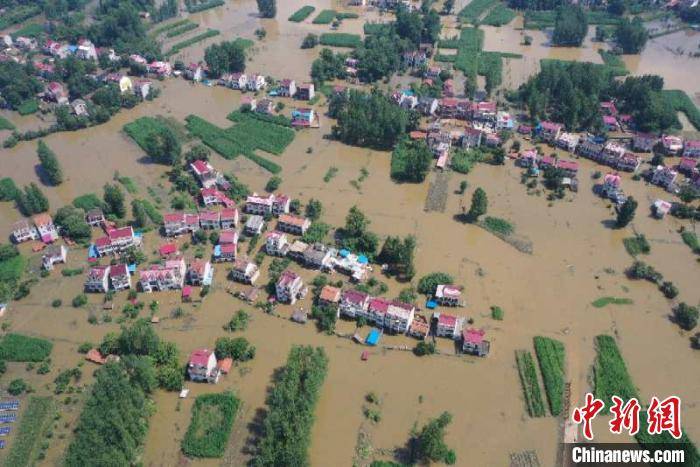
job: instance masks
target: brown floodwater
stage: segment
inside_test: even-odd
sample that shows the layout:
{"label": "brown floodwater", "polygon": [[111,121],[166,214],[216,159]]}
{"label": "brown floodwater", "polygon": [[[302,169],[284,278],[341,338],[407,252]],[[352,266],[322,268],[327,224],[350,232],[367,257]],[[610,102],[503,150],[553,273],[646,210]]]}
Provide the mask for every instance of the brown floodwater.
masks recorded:
{"label": "brown floodwater", "polygon": [[[554,465],[560,427],[553,417],[535,420],[527,417],[514,360],[515,349],[532,349],[532,336],[543,335],[560,339],[567,347],[568,380],[572,383],[572,403],[579,403],[590,386],[590,367],[594,359],[593,337],[601,333],[616,335],[633,379],[644,398],[677,394],[684,400],[683,423],[691,438],[700,441],[700,377],[696,376],[700,353],[690,350],[688,336],[667,319],[672,304],[651,284],[626,280],[623,271],[633,262],[621,243],[633,230],[611,230],[606,222],[614,218],[610,204],[592,194],[591,172],[605,169],[582,159],[579,192],[555,202],[546,201],[546,193],[528,195],[518,170],[509,160],[503,168],[479,164],[470,175],[451,174],[445,213],[423,211],[429,184],[395,184],[389,180],[389,153],[350,147],[323,138],[332,124],[323,118],[321,130],[300,131],[283,156],[265,155],[283,166],[281,191],[304,201],[313,198],[323,201],[325,222],[340,227],[350,206],[357,205],[371,218],[371,229],[381,236],[411,234],[417,238],[416,265],[418,276],[434,271],[448,271],[465,290],[467,307],[455,310],[487,330],[493,348],[489,358],[455,357],[451,341],[439,340],[438,347],[445,355],[417,359],[408,352],[372,349],[369,362],[359,360],[363,348],[350,341],[317,333],[312,323],[302,326],[286,320],[292,309],[278,306],[280,318],[263,314],[227,294],[225,288],[240,288],[225,279],[225,266],[215,265],[215,287],[202,303],[185,304],[186,317],[171,320],[168,313],[181,303],[177,292],[141,296],[147,302],[160,301],[158,332],[164,338],[178,343],[184,359],[193,348],[213,345],[216,338],[226,334],[221,328],[240,307],[254,315],[248,330],[242,333],[258,348],[255,360],[236,368],[217,385],[187,384],[191,396],[179,402],[176,393],[159,392],[144,449],[144,466],[173,466],[180,461],[179,444],[187,427],[194,395],[233,388],[244,401],[224,460],[196,460],[193,465],[243,465],[249,456],[244,449],[257,411],[265,408],[265,395],[275,369],[283,365],[292,344],[321,345],[330,357],[329,371],[317,408],[310,453],[313,466],[352,465],[359,427],[365,426],[378,455],[403,446],[412,427],[448,409],[455,417],[445,438],[457,453],[458,465],[505,465],[511,452],[535,450],[542,465]],[[66,171],[67,181],[57,188],[43,187],[54,210],[86,192],[99,193],[116,171],[133,178],[139,187],[138,197],[151,198],[145,187],[154,187],[168,206],[164,167],[147,163],[142,152],[120,129],[139,116],[160,114],[180,120],[192,112],[225,127],[227,113],[239,106],[240,93],[216,87],[197,86],[175,79],[161,83],[163,94],[156,100],[122,112],[105,125],[72,133],[55,134],[45,138]],[[58,268],[23,300],[13,304],[5,318],[15,331],[52,338],[56,342],[51,373],[42,376],[26,372],[23,365],[11,364],[5,382],[19,375],[28,378],[40,394],[51,391],[46,386],[59,371],[81,362],[76,346],[85,341],[98,342],[106,332],[119,330],[115,321],[91,326],[87,321],[90,312],[101,318],[101,296],[90,296],[86,309],[70,308],[70,300],[80,291],[83,277],[62,278]],[[700,300],[700,265],[676,231],[686,223],[670,218],[658,220],[649,217],[648,205],[658,197],[669,199],[665,192],[623,175],[623,189],[641,202],[633,227],[651,241],[652,253],[644,259],[680,288],[679,300],[694,304]],[[302,51],[296,47],[308,30],[325,30],[309,21],[297,26],[285,20],[301,2],[279,4],[278,21],[263,21],[269,36],[257,45],[249,70],[303,79],[317,51]],[[533,255],[524,254],[480,228],[455,221],[453,217],[479,185],[489,194],[489,214],[511,220],[518,234],[533,242]],[[250,37],[261,21],[251,16],[254,3],[246,0],[200,14],[202,23],[225,31],[224,37]],[[20,185],[36,180],[36,143],[0,150],[0,175],[10,174]],[[253,190],[261,191],[270,175],[243,157],[230,161],[213,155],[214,167],[234,173]],[[80,406],[71,404],[52,441],[46,464],[55,464],[66,447]],[[487,29],[485,50],[519,51],[519,31]],[[362,413],[364,395],[371,390],[381,396],[382,421],[368,426]],[[545,36],[538,36],[530,49],[538,61],[552,53],[580,53],[585,60],[599,58],[592,48],[559,51],[542,45]],[[633,298],[635,305],[594,308],[589,303],[604,295]],[[0,235],[8,235],[10,223],[20,216],[8,203],[0,203]],[[72,250],[68,267],[84,266],[85,250]],[[414,345],[409,338],[383,337],[383,345]],[[506,318],[501,322],[490,319],[490,305],[502,306]],[[392,298],[406,285],[384,278]],[[161,241],[147,233],[145,250],[151,254]],[[112,316],[117,319],[126,294],[119,294]],[[322,179],[330,167],[337,167],[337,175],[327,184]],[[469,188],[463,196],[455,194],[461,180],[468,180]],[[54,298],[62,298],[64,306],[56,310],[49,305]],[[83,382],[90,383],[91,364],[85,364]],[[347,20],[341,28],[355,28],[362,20]],[[339,331],[352,332],[353,324],[341,321]],[[308,281],[316,274],[293,266]],[[315,4],[318,11],[334,4]],[[364,168],[369,175],[358,183]],[[308,309],[308,298],[299,303]]]}

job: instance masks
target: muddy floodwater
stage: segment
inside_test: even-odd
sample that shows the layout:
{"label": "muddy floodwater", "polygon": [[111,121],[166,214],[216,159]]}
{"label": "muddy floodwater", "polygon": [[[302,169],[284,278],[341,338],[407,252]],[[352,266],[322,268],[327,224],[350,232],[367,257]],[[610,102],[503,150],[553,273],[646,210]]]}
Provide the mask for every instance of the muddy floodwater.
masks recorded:
{"label": "muddy floodwater", "polygon": [[[214,287],[203,301],[182,305],[177,293],[140,294],[143,301],[159,300],[157,333],[180,346],[182,362],[193,348],[213,346],[215,339],[228,334],[222,328],[236,310],[247,309],[253,317],[248,329],[240,333],[257,347],[256,359],[236,367],[216,385],[186,383],[191,396],[180,401],[175,393],[158,392],[143,455],[144,466],[205,465],[244,465],[251,456],[246,446],[254,432],[250,426],[263,408],[274,370],[283,365],[291,344],[324,346],[329,358],[329,370],[316,411],[310,453],[313,466],[352,466],[360,429],[367,433],[377,458],[405,445],[411,429],[446,410],[454,415],[445,440],[456,452],[459,466],[507,466],[510,453],[533,450],[544,467],[554,465],[561,433],[559,421],[551,416],[535,420],[527,416],[514,359],[515,349],[532,349],[532,336],[541,335],[562,340],[567,351],[567,379],[572,385],[572,404],[579,403],[590,388],[594,336],[603,333],[615,336],[642,397],[677,395],[683,400],[683,425],[691,438],[700,443],[700,352],[690,349],[689,336],[668,320],[672,304],[650,283],[628,281],[623,272],[632,262],[621,241],[637,230],[651,242],[651,253],[643,258],[680,289],[678,300],[696,305],[700,300],[700,264],[678,234],[679,227],[695,228],[673,218],[653,220],[647,207],[657,198],[669,199],[667,193],[623,174],[623,189],[640,202],[632,228],[612,230],[613,208],[592,193],[594,171],[607,169],[581,159],[579,191],[551,203],[542,191],[530,193],[520,180],[521,171],[509,159],[504,166],[478,165],[468,176],[452,173],[447,178],[447,204],[444,212],[425,212],[424,207],[433,172],[423,184],[395,184],[389,178],[390,153],[346,146],[325,138],[333,122],[322,119],[322,129],[300,131],[282,156],[265,155],[283,167],[280,191],[304,202],[316,197],[324,204],[323,222],[340,227],[349,208],[356,204],[371,220],[370,229],[380,235],[415,235],[417,277],[435,271],[449,272],[465,290],[467,307],[454,310],[487,331],[492,353],[486,358],[455,356],[453,343],[441,338],[437,344],[443,355],[419,358],[406,351],[371,349],[369,361],[360,361],[364,348],[346,339],[318,333],[312,322],[302,326],[289,321],[290,307],[277,307],[278,316],[267,315],[232,297],[226,290],[241,287],[226,280],[226,266],[215,265]],[[121,130],[124,125],[143,115],[163,115],[181,121],[193,113],[224,127],[230,124],[225,115],[240,105],[239,92],[172,79],[161,83],[161,97],[120,113],[106,124],[77,132],[54,134],[45,139],[62,164],[67,180],[58,187],[42,187],[54,211],[84,192],[100,193],[116,172],[134,178],[139,190],[135,197],[160,200],[167,211],[170,197],[164,166],[150,164],[141,150]],[[13,363],[3,381],[24,377],[42,394],[59,371],[76,365],[83,358],[76,350],[83,341],[98,343],[107,332],[117,331],[125,294],[117,295],[111,323],[103,323],[102,296],[90,296],[87,308],[74,310],[69,302],[82,288],[83,276],[63,278],[57,270],[34,287],[28,297],[12,305],[5,318],[13,331],[54,339],[52,372],[41,377]],[[304,80],[318,49],[303,51],[297,47],[307,33],[329,30],[310,23],[320,9],[338,7],[338,3],[316,2],[316,13],[300,25],[285,19],[305,2],[278,2],[278,20],[258,20],[254,1],[229,1],[226,6],[191,16],[203,26],[222,30],[223,37],[251,37],[261,24],[268,32],[265,40],[257,42],[247,70]],[[182,460],[179,451],[195,395],[232,389],[241,397],[242,404],[224,460]],[[510,83],[517,84],[536,71],[540,57],[600,61],[595,45],[588,40],[584,49],[554,49],[546,46],[546,33],[526,32],[535,38],[531,47],[522,47],[518,22],[503,28],[486,28],[485,49],[527,54],[524,60],[510,60]],[[480,228],[453,219],[478,186],[484,188],[489,198],[488,214],[512,221],[518,235],[532,242],[533,254],[525,254]],[[0,176],[11,175],[19,185],[37,181],[36,142],[22,142],[12,149],[0,149]],[[235,176],[259,193],[271,175],[243,157],[228,161],[213,153],[212,165]],[[660,72],[671,86],[691,90],[683,65],[671,70],[654,69],[655,39],[631,68],[634,73]],[[67,446],[80,405],[68,404],[60,424],[64,438],[54,436],[45,464],[54,466]],[[372,426],[363,416],[364,395],[372,390],[381,397],[381,422]],[[0,203],[0,235],[7,238],[10,224],[21,216],[9,203]],[[632,298],[634,305],[594,308],[590,303],[601,296]],[[73,248],[67,267],[85,266],[86,251]],[[201,60],[204,47],[216,39],[183,52],[184,60]],[[374,274],[389,285],[388,296],[395,297],[406,285]],[[144,250],[151,256],[162,240],[149,232]],[[363,19],[344,21],[340,31],[360,32]],[[382,344],[414,346],[412,339],[386,336]],[[499,305],[505,312],[504,321],[491,320],[489,307]],[[337,329],[351,334],[355,325],[341,320]],[[309,282],[317,273],[292,266]],[[90,384],[93,367],[85,363],[83,381]],[[172,319],[169,313],[181,305],[186,316]],[[470,185],[464,195],[455,194],[462,179]],[[338,174],[328,182],[322,180],[332,166]],[[39,257],[22,244],[36,268]],[[90,313],[98,317],[101,324],[88,324]],[[63,299],[63,307],[50,307],[55,298]],[[308,297],[298,305],[311,308]],[[25,124],[37,124],[33,116]]]}

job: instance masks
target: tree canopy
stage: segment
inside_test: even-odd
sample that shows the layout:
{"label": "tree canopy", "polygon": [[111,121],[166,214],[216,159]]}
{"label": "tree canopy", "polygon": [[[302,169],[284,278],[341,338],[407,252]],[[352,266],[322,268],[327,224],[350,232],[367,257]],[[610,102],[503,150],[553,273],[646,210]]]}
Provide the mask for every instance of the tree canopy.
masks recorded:
{"label": "tree canopy", "polygon": [[648,37],[648,33],[642,21],[639,17],[636,17],[631,20],[627,19],[622,19],[615,31],[615,36],[617,44],[622,48],[623,53],[628,54],[636,54],[640,53],[646,44]]}
{"label": "tree canopy", "polygon": [[45,175],[48,182],[52,185],[60,185],[63,181],[63,172],[54,152],[45,144],[43,140],[38,140],[37,152],[41,165],[42,170]]}
{"label": "tree canopy", "polygon": [[428,172],[433,159],[433,155],[424,140],[415,141],[407,139],[404,139],[397,144],[392,153],[391,164],[391,178],[397,181],[419,183],[424,181]]}
{"label": "tree canopy", "polygon": [[277,10],[276,7],[276,0],[257,0],[257,4],[259,12],[261,17],[266,18],[275,18]]}
{"label": "tree canopy", "polygon": [[586,13],[580,6],[574,5],[568,5],[557,8],[555,19],[554,29],[552,37],[552,43],[557,46],[580,47],[587,33],[588,27],[588,19]]}
{"label": "tree canopy", "polygon": [[209,69],[209,73],[214,77],[218,77],[225,73],[243,72],[245,69],[245,59],[246,61],[245,48],[240,41],[224,41],[218,44],[213,44],[206,48],[204,56],[205,61]]}

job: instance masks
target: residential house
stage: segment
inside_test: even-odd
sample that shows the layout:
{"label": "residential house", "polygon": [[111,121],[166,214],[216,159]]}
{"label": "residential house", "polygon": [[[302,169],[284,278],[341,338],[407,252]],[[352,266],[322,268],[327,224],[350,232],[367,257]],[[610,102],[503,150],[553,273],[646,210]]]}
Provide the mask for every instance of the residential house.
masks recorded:
{"label": "residential house", "polygon": [[210,188],[215,186],[217,181],[217,173],[209,162],[204,160],[196,160],[190,163],[190,168],[192,172],[199,182],[204,188]]}
{"label": "residential house", "polygon": [[236,260],[237,252],[237,243],[220,243],[214,247],[214,252],[213,256],[215,261],[220,262],[232,262]]}
{"label": "residential house", "polygon": [[640,157],[632,153],[627,152],[616,160],[615,166],[617,169],[629,172],[634,172],[640,167],[642,160]]}
{"label": "residential house", "polygon": [[38,238],[45,243],[51,243],[59,237],[57,228],[56,228],[51,217],[48,213],[42,213],[34,216],[32,219],[38,233]]}
{"label": "residential house", "polygon": [[72,110],[75,115],[79,117],[88,115],[88,111],[86,102],[82,99],[76,99],[70,103]]}
{"label": "residential house", "polygon": [[437,321],[436,328],[436,336],[441,337],[446,337],[452,339],[458,339],[464,325],[464,318],[442,313],[435,313],[433,317]]}
{"label": "residential house", "polygon": [[147,66],[147,60],[142,56],[138,54],[133,54],[129,55],[129,61],[139,65]]}
{"label": "residential house", "polygon": [[684,144],[683,151],[683,157],[690,158],[700,158],[700,140],[697,139],[693,140],[686,140]]}
{"label": "residential house", "polygon": [[421,97],[418,101],[418,109],[423,115],[430,116],[434,115],[438,109],[439,103],[438,99],[431,97]]}
{"label": "residential house", "polygon": [[48,98],[59,104],[68,104],[68,94],[62,84],[54,81],[49,83],[46,87],[45,95]]}
{"label": "residential house", "polygon": [[[497,117],[497,107],[496,102],[492,101],[483,101],[472,104],[472,108],[473,114],[473,118],[477,120],[491,121],[495,121]],[[514,122],[508,114],[507,122],[510,128],[513,128]]]}
{"label": "residential house", "polygon": [[204,211],[199,213],[200,227],[203,229],[218,229],[220,226],[220,213],[217,211]]}
{"label": "residential house", "polygon": [[284,79],[280,81],[278,89],[278,95],[282,97],[294,97],[296,93],[297,89],[296,88],[296,84],[295,80],[291,79]]}
{"label": "residential house", "polygon": [[612,116],[611,116],[606,115],[602,117],[603,122],[603,126],[606,131],[611,132],[619,131],[620,130],[620,126],[616,118]]}
{"label": "residential house", "polygon": [[148,65],[148,69],[149,73],[155,74],[159,77],[169,77],[172,73],[172,68],[169,62],[159,61],[153,61]]}
{"label": "residential house", "polygon": [[556,168],[562,170],[564,174],[568,177],[572,177],[576,176],[579,168],[578,162],[572,160],[562,159],[557,159],[555,166]]}
{"label": "residential house", "polygon": [[28,37],[22,36],[17,36],[14,41],[16,47],[25,51],[34,50],[38,48],[38,44],[36,39]]}
{"label": "residential house", "polygon": [[563,125],[549,121],[542,121],[539,126],[539,133],[542,138],[546,141],[550,142],[554,142],[558,137],[561,131],[562,131]]}
{"label": "residential house", "polygon": [[325,285],[321,290],[318,298],[319,304],[334,307],[338,307],[341,299],[341,290],[340,288],[328,285]]}
{"label": "residential house", "polygon": [[374,323],[378,327],[383,327],[385,322],[387,312],[392,301],[382,297],[372,297],[370,300],[365,314],[360,314],[357,316],[361,316],[371,323]]}
{"label": "residential house", "polygon": [[273,113],[274,105],[273,101],[264,97],[263,99],[259,100],[255,108],[256,112],[270,115]]}
{"label": "residential house", "polygon": [[131,226],[127,226],[120,228],[107,230],[107,235],[96,239],[95,246],[99,255],[102,256],[109,254],[116,254],[121,253],[138,244],[138,240]]}
{"label": "residential house", "polygon": [[278,219],[277,226],[277,230],[297,235],[304,235],[312,223],[308,218],[287,214],[281,214]]}
{"label": "residential house", "polygon": [[613,101],[605,101],[600,103],[600,107],[601,113],[605,116],[615,116],[619,113]]}
{"label": "residential house", "polygon": [[315,89],[313,83],[303,83],[298,86],[297,91],[296,98],[303,100],[312,100],[315,95]]}
{"label": "residential house", "polygon": [[264,217],[257,215],[250,215],[247,220],[244,227],[244,233],[250,236],[258,235],[262,232],[264,225]]}
{"label": "residential house", "polygon": [[218,205],[222,205],[228,208],[235,207],[235,202],[229,198],[222,192],[217,189],[212,187],[213,188],[202,188],[200,192],[203,204],[206,206]]}
{"label": "residential house", "polygon": [[289,247],[287,250],[287,257],[293,260],[298,262],[303,263],[304,259],[304,253],[308,250],[309,246],[308,244],[300,240],[295,240]]}
{"label": "residential house", "polygon": [[234,230],[222,230],[219,235],[218,244],[221,245],[226,245],[228,244],[237,245],[238,241],[238,232]]}
{"label": "residential house", "polygon": [[484,142],[487,147],[492,147],[492,148],[500,146],[502,142],[500,136],[499,138],[498,134],[489,132],[490,133],[486,133]]}
{"label": "residential house", "polygon": [[575,134],[566,132],[561,132],[555,141],[555,145],[570,152],[574,152],[579,142],[579,136]]}
{"label": "residential house", "polygon": [[89,269],[86,280],[84,284],[84,289],[86,292],[105,293],[109,290],[109,279],[110,265],[105,266],[96,266]]}
{"label": "residential house", "polygon": [[454,97],[455,93],[454,88],[454,80],[452,79],[448,79],[444,81],[442,91],[444,96],[449,97]]}
{"label": "residential house", "polygon": [[326,270],[332,269],[332,257],[336,254],[336,250],[320,243],[309,245],[303,254],[303,260],[305,265],[310,268]]}
{"label": "residential house", "polygon": [[202,259],[194,259],[190,264],[187,270],[187,279],[190,284],[196,286],[202,286],[211,285],[213,277],[213,269],[210,262]]}
{"label": "residential house", "polygon": [[462,352],[482,357],[488,355],[490,348],[490,342],[484,339],[485,334],[485,330],[479,329],[468,328],[463,330],[462,335]]}
{"label": "residential house", "polygon": [[384,327],[387,331],[404,334],[408,331],[413,320],[415,312],[415,307],[412,305],[398,302],[394,302],[387,308],[384,320]]}
{"label": "residential house", "polygon": [[510,113],[502,111],[498,111],[496,115],[496,131],[510,131],[514,130],[515,126],[515,120]]}
{"label": "residential house", "polygon": [[135,95],[139,97],[143,100],[147,99],[151,92],[152,84],[151,80],[143,79],[133,79],[133,91]]}
{"label": "residential house", "polygon": [[349,275],[352,281],[359,282],[363,281],[368,276],[368,266],[366,258],[353,254],[348,254],[348,252],[341,250],[339,257],[333,259],[334,267],[336,271]]}
{"label": "residential house", "polygon": [[255,91],[259,91],[265,88],[267,83],[263,75],[256,74],[252,74],[247,77],[247,81],[246,85],[248,90]]}
{"label": "residential house", "polygon": [[248,79],[246,74],[240,73],[233,73],[230,78],[229,85],[232,89],[236,89],[243,90],[247,88]]}
{"label": "residential house", "polygon": [[272,214],[272,209],[275,198],[275,194],[270,194],[266,196],[260,196],[255,192],[251,195],[247,196],[246,200],[245,209],[247,213],[265,216],[266,215]]}
{"label": "residential house", "polygon": [[290,211],[291,199],[285,195],[280,195],[274,195],[272,206],[272,214],[276,216],[283,214],[288,214]]}
{"label": "residential house", "polygon": [[662,187],[669,190],[673,187],[678,174],[676,171],[669,167],[659,166],[654,169],[652,174],[651,183]]}
{"label": "residential house", "polygon": [[53,269],[55,263],[61,263],[65,264],[67,257],[67,248],[63,245],[49,245],[44,251],[42,257],[42,266],[45,270],[49,271]]}
{"label": "residential house", "polygon": [[120,90],[120,94],[133,93],[133,83],[130,77],[126,76],[121,76],[119,79],[118,84]]}
{"label": "residential house", "polygon": [[666,201],[661,199],[656,199],[652,205],[652,211],[655,217],[659,219],[663,218],[672,208],[672,204]]}
{"label": "residential house", "polygon": [[683,138],[673,135],[663,135],[661,138],[661,142],[663,146],[664,150],[667,155],[676,155],[680,153],[683,148]]}
{"label": "residential house", "polygon": [[118,264],[111,267],[109,272],[109,276],[111,284],[113,290],[118,291],[129,289],[131,288],[131,272],[126,264]]}
{"label": "residential house", "polygon": [[421,314],[416,313],[412,322],[408,330],[408,335],[420,339],[425,339],[428,335],[430,331],[430,324],[425,316]]}
{"label": "residential house", "polygon": [[27,219],[22,219],[12,224],[12,238],[15,243],[21,243],[27,241],[39,239],[39,235],[35,226],[30,223]]}
{"label": "residential house", "polygon": [[302,279],[299,275],[288,269],[282,272],[276,284],[276,296],[277,300],[283,303],[289,303],[293,305],[302,293],[304,285]]}
{"label": "residential house", "polygon": [[97,60],[97,51],[95,45],[89,40],[84,38],[79,41],[77,50],[75,51],[75,55],[79,58],[85,60]]}
{"label": "residential house", "polygon": [[239,219],[239,213],[237,207],[231,208],[225,208],[220,211],[220,218],[221,228],[227,230],[234,229],[237,227]]}
{"label": "residential house", "polygon": [[545,169],[545,168],[554,167],[556,163],[556,157],[552,156],[543,155],[539,160],[539,164],[540,168]]}
{"label": "residential house", "polygon": [[461,292],[460,288],[452,285],[441,284],[437,286],[434,298],[437,303],[444,306],[459,306],[461,298]]}
{"label": "residential house", "polygon": [[285,233],[278,231],[271,231],[266,236],[266,240],[265,249],[267,254],[273,256],[285,256],[289,247],[287,236]]}
{"label": "residential house", "polygon": [[316,114],[313,109],[309,108],[295,108],[292,112],[291,116],[293,121],[291,123],[293,127],[310,127],[313,125],[316,118]]}
{"label": "residential house", "polygon": [[213,350],[205,349],[197,349],[190,354],[187,367],[188,378],[192,381],[203,381],[211,383],[217,383],[220,373],[217,364],[215,353]]}
{"label": "residential house", "polygon": [[525,150],[520,153],[516,162],[520,167],[528,168],[536,166],[538,161],[538,154],[535,148],[531,149]]}
{"label": "residential house", "polygon": [[164,265],[153,265],[148,269],[140,271],[140,275],[139,284],[144,292],[162,291],[167,290],[182,289],[184,283],[186,268],[184,259],[181,258],[177,260],[167,260]]}
{"label": "residential house", "polygon": [[586,140],[577,146],[576,150],[578,154],[589,159],[598,160],[604,149],[603,145],[592,142],[593,141]]}
{"label": "residential house", "polygon": [[245,257],[241,257],[236,260],[230,274],[231,279],[236,280],[234,281],[253,285],[258,278],[260,273],[257,265],[249,260]]}
{"label": "residential house", "polygon": [[415,50],[411,51],[407,51],[402,54],[402,59],[405,66],[413,68],[416,67],[420,67],[426,63],[428,58],[426,53],[420,51]]}
{"label": "residential house", "polygon": [[45,79],[49,79],[55,71],[55,66],[50,63],[46,63],[39,61],[35,61],[33,64],[38,76]]}
{"label": "residential house", "polygon": [[678,172],[685,174],[687,176],[691,176],[695,170],[698,164],[698,160],[694,158],[690,157],[682,157],[678,166]]}
{"label": "residential house", "polygon": [[470,127],[466,127],[464,131],[461,142],[462,148],[467,149],[479,147],[481,144],[482,136],[483,132],[478,129]]}
{"label": "residential house", "polygon": [[200,82],[205,76],[205,69],[200,64],[194,63],[190,63],[184,71],[184,77],[189,80],[196,82]]}
{"label": "residential house", "polygon": [[660,140],[657,136],[647,133],[635,133],[632,140],[632,147],[635,151],[642,152],[651,152],[656,144]]}
{"label": "residential house", "polygon": [[200,229],[199,220],[199,214],[177,213],[169,213],[164,215],[164,228],[166,236],[176,236],[188,233],[193,233]]}
{"label": "residential house", "polygon": [[366,293],[354,289],[350,289],[342,292],[339,308],[340,309],[340,313],[348,317],[353,318],[366,315],[369,303],[371,297]]}

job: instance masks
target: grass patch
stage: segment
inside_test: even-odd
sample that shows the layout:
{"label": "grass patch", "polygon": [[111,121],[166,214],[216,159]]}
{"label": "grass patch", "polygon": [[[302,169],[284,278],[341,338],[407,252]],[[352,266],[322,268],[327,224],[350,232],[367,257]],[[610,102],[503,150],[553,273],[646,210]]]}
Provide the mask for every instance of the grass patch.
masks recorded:
{"label": "grass patch", "polygon": [[[594,68],[598,68],[602,69],[602,72],[610,74],[613,77],[620,76],[624,75],[628,73],[626,69],[610,66],[605,64],[601,64],[589,62],[577,62],[580,63],[585,63],[589,64]],[[541,59],[540,64],[541,68],[543,68],[554,62],[571,63],[572,61],[563,60],[555,59]]]}
{"label": "grass patch", "polygon": [[270,120],[269,117],[262,117],[255,113],[250,113],[232,112],[227,118],[237,123],[232,127],[227,129],[226,132],[246,145],[252,148],[256,148],[275,155],[281,155],[287,147],[293,140],[295,136],[295,132],[291,129]]}
{"label": "grass patch", "polygon": [[[194,135],[201,139],[203,143],[227,159],[232,159],[241,154],[272,173],[278,173],[282,170],[279,165],[253,153],[257,148],[273,154],[281,154],[286,146],[294,139],[294,130],[277,125],[268,123],[251,118],[239,123],[228,129],[222,129],[195,115],[189,115],[186,119],[186,127]],[[265,138],[271,135],[271,139]]]}
{"label": "grass patch", "polygon": [[80,267],[76,268],[65,268],[61,270],[61,275],[65,277],[71,277],[83,274],[84,273],[84,269],[83,267]]}
{"label": "grass patch", "polygon": [[528,412],[531,417],[541,417],[545,416],[545,411],[534,361],[530,352],[525,350],[516,350],[516,361],[526,404]]}
{"label": "grass patch", "polygon": [[363,30],[366,35],[373,35],[380,34],[392,27],[392,23],[377,23],[372,22],[368,23],[364,23]]}
{"label": "grass patch", "polygon": [[289,15],[288,21],[295,22],[299,22],[303,21],[309,17],[315,10],[315,6],[305,5],[299,9],[290,16]]}
{"label": "grass patch", "polygon": [[189,19],[182,19],[168,24],[162,25],[153,29],[148,33],[152,36],[154,36],[182,26],[191,22]]}
{"label": "grass patch", "polygon": [[210,29],[203,33],[202,33],[184,41],[179,42],[173,45],[169,51],[164,55],[171,56],[188,47],[195,44],[220,34],[220,31],[215,29]]}
{"label": "grass patch", "polygon": [[611,53],[610,51],[600,49],[599,52],[604,63],[606,65],[617,70],[616,72],[616,76],[620,76],[625,75],[630,73],[626,68],[624,61],[620,57],[619,55]]}
{"label": "grass patch", "polygon": [[534,346],[540,369],[543,378],[545,390],[549,404],[551,414],[554,416],[559,416],[563,408],[563,400],[565,380],[565,349],[563,343],[554,339],[538,336],[533,338]]}
{"label": "grass patch", "polygon": [[18,6],[13,6],[3,13],[0,19],[0,30],[4,29],[12,25],[20,23],[28,19],[41,13],[42,9],[39,5],[16,5]]}
{"label": "grass patch", "polygon": [[240,402],[238,398],[231,392],[226,392],[219,394],[207,394],[198,396],[192,410],[192,419],[181,445],[183,453],[189,456],[211,458],[222,457],[226,448]]}
{"label": "grass patch", "polygon": [[515,231],[513,224],[508,221],[504,219],[495,217],[487,216],[482,222],[484,228],[490,232],[495,234],[499,234],[505,236],[511,235]]}
{"label": "grass patch", "polygon": [[[542,29],[554,26],[556,13],[554,10],[529,10],[525,12],[524,23],[524,29]],[[588,24],[593,25],[616,26],[620,21],[620,17],[616,16],[604,11],[589,11],[586,12],[588,19]]]}
{"label": "grass patch", "polygon": [[486,16],[481,23],[484,24],[499,27],[510,23],[516,16],[516,12],[508,7],[501,3],[498,3]]}
{"label": "grass patch", "polygon": [[476,28],[462,28],[460,36],[460,43],[454,67],[460,70],[475,83],[479,67],[479,56],[483,47],[484,31]]}
{"label": "grass patch", "polygon": [[283,115],[272,115],[256,112],[233,111],[226,117],[230,120],[236,122],[242,122],[249,121],[252,119],[259,120],[264,122],[291,128],[291,120],[287,117]]}
{"label": "grass patch", "polygon": [[14,124],[5,118],[1,116],[0,117],[0,130],[14,130],[15,128]]}
{"label": "grass patch", "polygon": [[[147,141],[149,136],[166,128],[170,128],[177,137],[181,136],[182,132],[180,129],[174,127],[165,117],[159,116],[153,117],[141,117],[125,125],[123,129],[127,135],[131,137],[144,151],[147,151]],[[119,177],[118,181],[124,185],[130,193],[132,193],[120,178],[129,178],[127,177]]]}
{"label": "grass patch", "polygon": [[354,48],[358,47],[362,44],[362,40],[360,36],[356,34],[342,33],[322,33],[319,39],[320,44],[328,46],[339,47]]}
{"label": "grass patch", "polygon": [[501,307],[497,306],[491,306],[491,315],[492,319],[499,321],[502,321],[504,317],[504,312]]}
{"label": "grass patch", "polygon": [[597,299],[590,304],[596,308],[602,308],[608,305],[625,305],[634,303],[632,299],[626,298],[618,298],[609,296],[605,296]]}
{"label": "grass patch", "polygon": [[21,254],[9,258],[3,261],[0,261],[0,282],[12,283],[20,279],[27,265],[27,259]]}
{"label": "grass patch", "polygon": [[687,246],[691,248],[692,251],[697,254],[700,254],[700,242],[695,232],[685,231],[681,233],[681,235],[683,241]]}
{"label": "grass patch", "polygon": [[696,130],[700,131],[700,111],[685,91],[679,90],[662,90],[662,93],[666,100],[676,112],[682,112],[694,127]]}
{"label": "grass patch", "polygon": [[225,0],[209,0],[209,1],[198,3],[191,3],[187,8],[188,13],[194,13],[203,11],[220,6],[225,4]]}
{"label": "grass patch", "polygon": [[312,24],[330,24],[336,17],[338,13],[334,10],[330,9],[323,9],[314,19]]}
{"label": "grass patch", "polygon": [[21,103],[17,108],[18,113],[24,116],[36,113],[39,109],[39,102],[35,99],[30,99]]}
{"label": "grass patch", "polygon": [[127,176],[119,176],[115,178],[119,183],[123,185],[127,191],[131,194],[134,194],[138,192],[138,188],[135,183],[133,179]]}
{"label": "grass patch", "polygon": [[438,48],[445,49],[458,49],[460,44],[460,40],[455,38],[451,39],[442,39],[438,41]]}
{"label": "grass patch", "polygon": [[31,337],[19,334],[10,333],[4,336],[0,342],[0,360],[15,362],[39,362],[45,360],[51,353],[53,345],[50,341],[43,339]]}
{"label": "grass patch", "polygon": [[472,0],[459,12],[458,16],[465,22],[469,22],[473,24],[478,24],[480,17],[490,9],[498,4],[500,0]]}
{"label": "grass patch", "polygon": [[184,34],[199,27],[197,23],[192,22],[188,22],[188,23],[176,28],[171,29],[166,33],[166,37],[170,38],[173,37]]}
{"label": "grass patch", "polygon": [[341,21],[347,19],[358,19],[359,17],[360,16],[356,13],[352,12],[341,12],[337,13],[336,18]]}
{"label": "grass patch", "polygon": [[40,23],[31,23],[24,26],[16,31],[12,33],[12,37],[14,38],[22,36],[27,37],[36,37],[44,33],[44,26]]}
{"label": "grass patch", "polygon": [[32,465],[39,463],[39,452],[43,451],[42,442],[51,424],[55,410],[54,400],[50,397],[41,397],[31,396],[28,401],[27,407],[21,417],[15,438],[3,465],[17,467],[22,467]]}
{"label": "grass patch", "polygon": [[634,236],[636,237],[631,237],[623,239],[623,243],[628,253],[633,256],[636,256],[640,254],[650,254],[650,245],[649,243],[643,234],[638,234]]}
{"label": "grass patch", "polygon": [[457,58],[457,55],[436,54],[434,57],[435,62],[451,63],[455,63]]}

